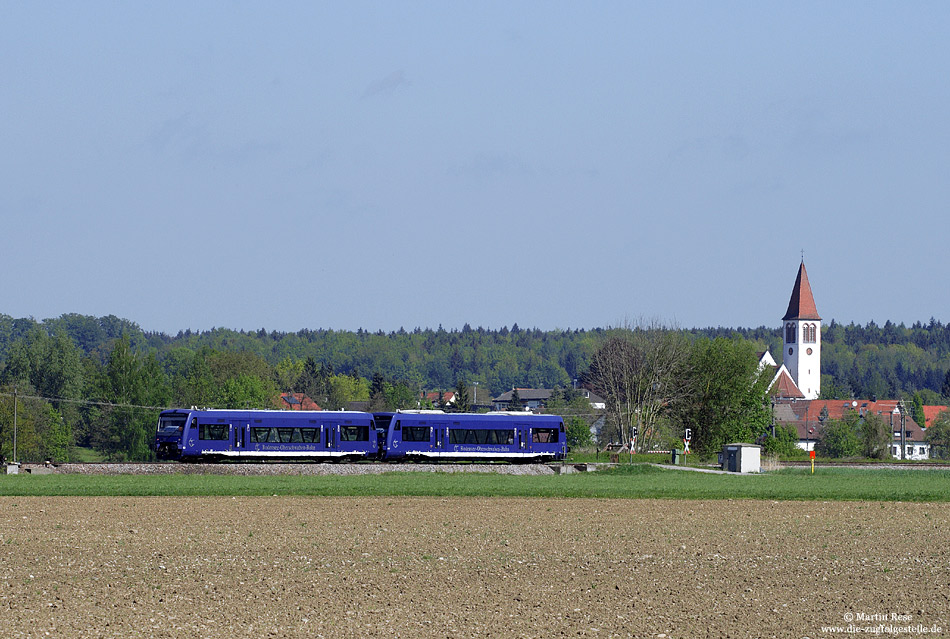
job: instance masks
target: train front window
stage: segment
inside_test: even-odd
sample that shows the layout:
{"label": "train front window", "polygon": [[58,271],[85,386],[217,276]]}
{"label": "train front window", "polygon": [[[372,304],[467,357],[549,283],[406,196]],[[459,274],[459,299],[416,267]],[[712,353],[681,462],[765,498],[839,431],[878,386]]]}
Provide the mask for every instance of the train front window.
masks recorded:
{"label": "train front window", "polygon": [[176,415],[172,416],[164,416],[160,418],[158,428],[159,431],[174,431],[183,430],[187,420],[187,416],[183,415]]}

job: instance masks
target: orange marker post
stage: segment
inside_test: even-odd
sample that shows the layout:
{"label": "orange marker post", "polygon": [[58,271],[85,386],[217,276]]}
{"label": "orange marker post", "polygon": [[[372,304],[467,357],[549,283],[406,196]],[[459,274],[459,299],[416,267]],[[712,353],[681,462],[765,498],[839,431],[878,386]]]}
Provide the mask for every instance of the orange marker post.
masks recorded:
{"label": "orange marker post", "polygon": [[810,451],[809,450],[809,455],[811,462],[811,471],[812,475],[814,473],[815,455],[815,451],[814,450]]}

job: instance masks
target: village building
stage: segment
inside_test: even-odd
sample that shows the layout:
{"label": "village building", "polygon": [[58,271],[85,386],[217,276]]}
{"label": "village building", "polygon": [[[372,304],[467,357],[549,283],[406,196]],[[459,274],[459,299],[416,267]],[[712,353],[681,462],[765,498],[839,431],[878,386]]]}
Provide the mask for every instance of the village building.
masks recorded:
{"label": "village building", "polygon": [[292,410],[319,411],[323,409],[308,396],[302,393],[288,392],[281,394],[278,401],[282,410]]}
{"label": "village building", "polygon": [[[523,410],[540,411],[545,409],[551,397],[555,391],[551,389],[541,389],[521,388],[508,391],[492,399],[492,411],[508,411],[516,390],[522,405]],[[586,389],[578,389],[578,393],[589,401],[592,408],[599,410],[605,409],[606,405],[605,400]]]}
{"label": "village building", "polygon": [[423,392],[421,396],[422,404],[426,404],[427,401],[429,405],[436,407],[442,406],[447,407],[451,406],[455,403],[456,397],[456,393],[453,391],[432,391],[430,392]]}

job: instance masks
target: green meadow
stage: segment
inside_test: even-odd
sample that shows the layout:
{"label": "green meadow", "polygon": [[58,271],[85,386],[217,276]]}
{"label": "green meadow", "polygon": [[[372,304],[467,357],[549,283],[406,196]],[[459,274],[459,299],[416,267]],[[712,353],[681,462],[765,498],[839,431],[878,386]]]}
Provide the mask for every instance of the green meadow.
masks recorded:
{"label": "green meadow", "polygon": [[950,470],[874,469],[825,468],[812,474],[808,468],[796,468],[749,476],[712,474],[665,469],[646,464],[633,464],[602,471],[548,476],[523,476],[483,473],[449,473],[393,472],[380,475],[330,476],[292,476],[170,475],[156,476],[134,475],[0,475],[0,496],[429,496],[452,497],[525,497],[623,499],[681,499],[838,500],[937,502],[950,501]]}

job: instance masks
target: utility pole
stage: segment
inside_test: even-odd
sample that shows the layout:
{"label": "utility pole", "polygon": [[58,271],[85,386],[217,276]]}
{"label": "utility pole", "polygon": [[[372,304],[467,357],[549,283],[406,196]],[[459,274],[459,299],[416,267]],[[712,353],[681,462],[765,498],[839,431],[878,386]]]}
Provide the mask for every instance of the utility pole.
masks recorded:
{"label": "utility pole", "polygon": [[13,463],[16,464],[17,458],[17,420],[18,416],[17,409],[17,386],[14,386],[14,422],[13,445]]}
{"label": "utility pole", "polygon": [[901,459],[906,460],[906,440],[905,417],[906,409],[902,398],[898,403],[898,408],[900,412],[901,442]]}

